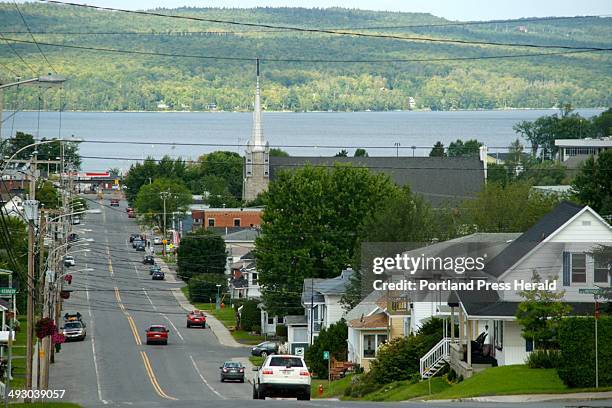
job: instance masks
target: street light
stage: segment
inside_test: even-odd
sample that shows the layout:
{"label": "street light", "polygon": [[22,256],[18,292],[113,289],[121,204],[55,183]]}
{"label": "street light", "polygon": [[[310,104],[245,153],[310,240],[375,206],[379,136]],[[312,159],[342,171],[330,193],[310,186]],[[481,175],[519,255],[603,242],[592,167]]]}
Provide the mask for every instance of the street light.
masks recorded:
{"label": "street light", "polygon": [[220,290],[221,284],[216,284],[217,290],[216,305],[216,309],[219,310],[220,308]]}

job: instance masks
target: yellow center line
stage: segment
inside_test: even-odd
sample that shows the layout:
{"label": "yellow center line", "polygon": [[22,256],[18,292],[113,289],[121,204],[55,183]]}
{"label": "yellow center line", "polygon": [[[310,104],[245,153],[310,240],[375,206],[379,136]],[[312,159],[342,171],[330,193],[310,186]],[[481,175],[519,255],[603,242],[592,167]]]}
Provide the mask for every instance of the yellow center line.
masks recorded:
{"label": "yellow center line", "polygon": [[130,331],[131,329],[136,345],[142,345],[142,342],[138,333],[137,327],[132,317],[126,310],[122,302],[119,290],[116,286],[114,290],[117,303],[125,316],[130,326]]}
{"label": "yellow center line", "polygon": [[152,385],[155,390],[157,394],[163,398],[171,400],[177,400],[177,399],[168,395],[163,391],[158,382],[156,378],[148,357],[144,351],[140,351],[143,361],[146,370]]}

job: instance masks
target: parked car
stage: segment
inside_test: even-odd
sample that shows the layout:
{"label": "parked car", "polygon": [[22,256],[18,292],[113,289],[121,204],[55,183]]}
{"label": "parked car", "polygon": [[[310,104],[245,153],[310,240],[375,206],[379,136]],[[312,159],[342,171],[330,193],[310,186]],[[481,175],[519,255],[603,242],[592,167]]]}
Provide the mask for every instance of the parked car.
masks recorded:
{"label": "parked car", "polygon": [[272,355],[267,358],[261,367],[256,367],[252,370],[257,371],[256,377],[253,383],[253,399],[264,399],[267,397],[297,397],[298,400],[310,400],[310,396],[311,376],[303,357],[294,355]]}
{"label": "parked car", "polygon": [[134,211],[135,210],[131,207],[126,207],[126,212],[129,213],[130,211]]}
{"label": "parked car", "polygon": [[137,233],[134,233],[130,235],[129,240],[130,243],[134,243],[132,242],[136,239],[141,239],[141,234]]}
{"label": "parked car", "polygon": [[278,343],[270,341],[266,341],[261,343],[260,343],[252,348],[251,354],[254,356],[259,356],[266,357],[269,355],[278,353],[278,349],[279,347]]}
{"label": "parked car", "polygon": [[168,344],[169,330],[165,326],[161,325],[151,325],[146,331],[146,344],[159,343],[166,345]]}
{"label": "parked car", "polygon": [[77,233],[72,233],[68,235],[68,242],[76,242],[80,239]]}
{"label": "parked car", "polygon": [[164,280],[165,278],[165,273],[160,270],[161,271],[157,271],[153,272],[152,276],[152,280]]}
{"label": "parked car", "polygon": [[244,374],[245,369],[243,365],[239,362],[231,361],[226,361],[220,368],[221,372],[220,373],[220,381],[223,382],[227,380],[237,380],[242,383],[244,382]]}
{"label": "parked car", "polygon": [[161,271],[161,268],[157,265],[152,265],[149,269],[149,274],[152,275],[156,272]]}
{"label": "parked car", "polygon": [[72,225],[80,225],[81,222],[80,217],[76,216],[72,218]]}
{"label": "parked car", "polygon": [[76,263],[74,257],[70,255],[68,255],[64,257],[64,265],[67,267],[75,266]]}
{"label": "parked car", "polygon": [[162,239],[159,237],[154,237],[153,242],[154,245],[162,245]]}
{"label": "parked car", "polygon": [[143,264],[147,264],[154,265],[155,263],[154,257],[151,255],[145,255],[142,262]]}
{"label": "parked car", "polygon": [[110,206],[113,207],[119,207],[119,199],[110,199]]}
{"label": "parked car", "polygon": [[140,241],[137,245],[135,249],[137,250],[135,251],[145,251],[146,247],[144,241]]}
{"label": "parked car", "polygon": [[67,321],[61,329],[62,333],[65,337],[66,341],[77,340],[83,341],[86,337],[86,327],[85,323],[80,320],[73,321]]}
{"label": "parked car", "polygon": [[189,328],[193,326],[200,326],[204,328],[206,327],[206,317],[202,311],[198,310],[194,310],[187,315],[187,320],[186,327]]}
{"label": "parked car", "polygon": [[139,235],[138,238],[134,238],[131,242],[132,242],[132,247],[135,248],[141,243],[145,243],[144,242]]}
{"label": "parked car", "polygon": [[130,211],[126,214],[128,214],[128,218],[136,218],[136,215],[134,211]]}
{"label": "parked car", "polygon": [[78,321],[82,321],[82,316],[79,312],[75,312],[71,311],[70,312],[66,312],[63,317],[64,321],[67,322]]}

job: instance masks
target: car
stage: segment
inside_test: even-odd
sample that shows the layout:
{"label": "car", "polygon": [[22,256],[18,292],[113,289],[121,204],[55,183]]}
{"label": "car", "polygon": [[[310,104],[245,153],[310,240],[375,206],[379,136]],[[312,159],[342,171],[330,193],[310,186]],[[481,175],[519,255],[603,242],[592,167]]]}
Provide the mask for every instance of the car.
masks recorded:
{"label": "car", "polygon": [[145,264],[155,265],[155,261],[153,256],[151,255],[145,255],[143,259],[142,263]]}
{"label": "car", "polygon": [[157,265],[152,265],[149,269],[149,274],[152,275],[156,272],[161,271],[161,268]]}
{"label": "car", "polygon": [[126,212],[128,213],[132,211],[133,211],[135,210],[131,207],[126,207]]}
{"label": "car", "polygon": [[132,247],[135,248],[141,243],[145,243],[144,242],[139,235],[139,237],[138,238],[134,238],[132,241]]}
{"label": "car", "polygon": [[186,327],[189,328],[193,326],[200,326],[203,328],[207,327],[206,326],[206,317],[202,311],[198,310],[194,310],[187,315],[187,320]]}
{"label": "car", "polygon": [[141,239],[141,234],[137,233],[134,233],[130,235],[129,240],[130,243],[134,243],[132,242],[136,239]]}
{"label": "car", "polygon": [[86,337],[86,327],[85,323],[80,320],[75,320],[73,321],[67,321],[61,329],[66,341],[70,341],[75,340],[83,341]]}
{"label": "car", "polygon": [[113,207],[119,207],[119,199],[110,199],[110,206]]}
{"label": "car", "polygon": [[77,233],[72,233],[68,235],[68,242],[76,242],[80,239]]}
{"label": "car", "polygon": [[220,381],[224,382],[227,380],[237,380],[243,384],[245,380],[245,369],[243,365],[239,362],[231,361],[226,361],[220,368],[221,372],[220,373]]}
{"label": "car", "polygon": [[165,273],[160,270],[161,271],[157,271],[153,272],[152,276],[152,280],[164,280],[165,278]]}
{"label": "car", "polygon": [[274,342],[270,341],[266,341],[256,345],[252,348],[251,353],[253,356],[257,356],[266,357],[269,355],[278,353],[278,344]]}
{"label": "car", "polygon": [[135,251],[145,251],[146,247],[144,241],[140,241],[137,245],[135,249],[137,250]]}
{"label": "car", "polygon": [[71,312],[66,312],[63,317],[64,321],[67,322],[78,321],[82,321],[82,316],[79,312],[75,312],[69,311]]}
{"label": "car", "polygon": [[128,214],[128,218],[136,218],[136,215],[134,211],[131,211],[126,214]]}
{"label": "car", "polygon": [[293,355],[272,355],[267,357],[262,366],[252,368],[257,372],[256,377],[253,382],[253,399],[264,399],[267,397],[282,397],[286,398],[295,397],[299,400],[310,400],[311,375],[302,356]]}
{"label": "car", "polygon": [[153,242],[154,245],[162,245],[162,239],[159,237],[154,237]]}
{"label": "car", "polygon": [[151,325],[146,331],[146,344],[148,345],[154,343],[158,343],[166,345],[168,344],[169,330],[165,326],[161,325]]}
{"label": "car", "polygon": [[75,266],[76,263],[74,257],[69,255],[68,255],[64,257],[64,265],[67,267]]}
{"label": "car", "polygon": [[80,225],[81,221],[80,222],[80,217],[76,216],[72,218],[72,225]]}

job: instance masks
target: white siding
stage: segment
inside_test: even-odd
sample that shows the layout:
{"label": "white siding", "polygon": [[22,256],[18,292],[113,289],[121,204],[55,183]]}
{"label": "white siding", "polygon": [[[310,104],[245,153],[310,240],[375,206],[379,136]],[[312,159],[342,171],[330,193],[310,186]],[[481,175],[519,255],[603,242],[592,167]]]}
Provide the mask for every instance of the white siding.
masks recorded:
{"label": "white siding", "polygon": [[339,321],[345,315],[345,311],[340,303],[341,296],[325,295],[326,310],[325,323],[325,327],[329,327],[330,325],[335,323]]}
{"label": "white siding", "polygon": [[524,364],[529,353],[526,350],[526,341],[521,335],[521,327],[516,321],[506,321],[504,324],[504,337],[502,350],[495,350],[495,356],[500,366],[505,365]]}
{"label": "white siding", "polygon": [[298,326],[288,326],[288,343],[307,343],[308,341],[307,328]]}
{"label": "white siding", "polygon": [[593,214],[589,210],[585,211],[576,218],[568,225],[552,237],[551,242],[594,242],[599,243],[608,242],[612,242],[612,227],[604,223]]}
{"label": "white siding", "polygon": [[360,331],[356,330],[349,326],[348,331],[348,360],[353,363],[360,364]]}
{"label": "white siding", "polygon": [[436,308],[437,302],[413,302],[411,321],[411,328],[412,332],[416,332],[422,325],[423,321],[430,318],[436,314]]}

